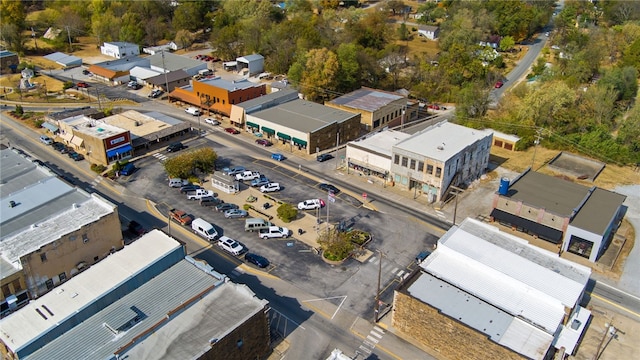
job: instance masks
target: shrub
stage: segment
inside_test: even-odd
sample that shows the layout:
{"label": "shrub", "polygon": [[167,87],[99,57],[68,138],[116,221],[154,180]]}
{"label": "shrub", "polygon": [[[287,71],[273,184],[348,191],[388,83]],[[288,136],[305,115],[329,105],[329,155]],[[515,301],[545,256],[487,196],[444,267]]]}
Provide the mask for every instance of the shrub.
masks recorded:
{"label": "shrub", "polygon": [[323,255],[326,259],[334,261],[340,261],[345,259],[352,253],[354,246],[350,239],[348,233],[342,233],[333,228],[323,231],[318,238],[318,242],[323,250]]}
{"label": "shrub", "polygon": [[22,106],[20,105],[16,105],[16,107],[14,113],[15,115],[19,115],[20,116],[24,114],[24,110]]}
{"label": "shrub", "polygon": [[369,240],[371,239],[371,235],[369,232],[358,230],[354,230],[347,233],[349,240],[355,244],[362,246],[363,245]]}
{"label": "shrub", "polygon": [[91,164],[91,170],[99,174],[103,173],[107,168],[106,167],[106,166],[99,164]]}
{"label": "shrub", "polygon": [[249,211],[252,207],[253,206],[249,204],[245,204],[244,203],[243,208],[245,211]]}
{"label": "shrub", "polygon": [[292,205],[287,203],[283,203],[278,207],[277,212],[278,217],[283,221],[283,222],[288,223],[295,219],[297,216],[298,212],[297,208],[293,207]]}

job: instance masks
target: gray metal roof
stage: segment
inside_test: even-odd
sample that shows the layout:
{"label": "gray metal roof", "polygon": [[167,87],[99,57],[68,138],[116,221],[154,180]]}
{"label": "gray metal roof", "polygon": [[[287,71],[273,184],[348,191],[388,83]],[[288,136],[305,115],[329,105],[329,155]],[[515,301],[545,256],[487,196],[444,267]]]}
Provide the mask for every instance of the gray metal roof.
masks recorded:
{"label": "gray metal roof", "polygon": [[625,200],[626,196],[613,192],[599,188],[595,188],[585,203],[571,222],[571,225],[591,232],[600,235],[604,235],[612,220]]}
{"label": "gray metal roof", "polygon": [[57,121],[76,116],[81,115],[89,117],[95,119],[99,119],[105,116],[103,112],[95,108],[90,107],[86,107],[70,109],[48,114],[47,113],[46,118]]}
{"label": "gray metal roof", "polygon": [[523,174],[510,185],[508,193],[506,197],[528,204],[532,206],[544,209],[548,212],[565,217],[571,217],[574,210],[577,210],[582,201],[586,199],[590,189],[575,183],[544,174],[533,171],[528,171]]}
{"label": "gray metal roof", "polygon": [[316,131],[334,123],[341,123],[354,117],[359,115],[308,101],[297,99],[274,107],[251,114],[254,117],[263,119],[269,122],[306,133],[310,133]]}
{"label": "gray metal roof", "polygon": [[[228,91],[233,91],[241,89],[245,89],[253,87],[260,87],[264,85],[251,82],[246,79],[236,80],[227,80],[220,77],[213,77],[215,78],[210,78],[199,80],[199,82],[212,86],[227,90]],[[182,88],[190,88],[190,85]]]}
{"label": "gray metal roof", "polygon": [[235,61],[245,62],[249,62],[262,60],[265,58],[261,55],[257,54],[252,54],[250,55],[243,56],[235,59],[237,60]]}
{"label": "gray metal roof", "polygon": [[[171,71],[182,70],[196,67],[200,66],[204,63],[200,60],[193,59],[188,57],[174,54],[170,52],[162,51],[148,57],[146,58],[150,61],[150,66]],[[163,58],[163,53],[164,55],[164,61]]]}
{"label": "gray metal roof", "polygon": [[346,94],[335,99],[329,102],[332,103],[348,107],[358,110],[363,110],[371,112],[376,111],[393,102],[404,98],[403,96],[396,94],[373,89],[363,87],[359,89]]}
{"label": "gray metal roof", "polygon": [[51,54],[44,56],[44,58],[58,63],[62,65],[76,64],[80,64],[82,63],[82,59],[78,57],[60,52],[56,52]]}
{"label": "gray metal roof", "polygon": [[244,109],[246,114],[250,114],[254,112],[274,106],[279,104],[293,100],[298,99],[298,94],[297,90],[291,89],[285,89],[283,90],[277,91],[249,100],[243,102],[239,104],[235,105]]}
{"label": "gray metal roof", "polygon": [[165,78],[165,74],[159,74],[152,77],[146,79],[145,82],[155,85],[166,85],[166,82],[172,82],[184,79],[191,78],[191,77],[188,73],[181,69],[171,71],[166,74],[166,80]]}

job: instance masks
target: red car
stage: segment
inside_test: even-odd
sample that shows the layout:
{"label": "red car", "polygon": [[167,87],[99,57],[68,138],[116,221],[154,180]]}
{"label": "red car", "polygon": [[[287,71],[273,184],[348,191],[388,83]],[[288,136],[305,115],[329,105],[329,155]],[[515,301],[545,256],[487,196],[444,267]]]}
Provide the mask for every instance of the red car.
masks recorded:
{"label": "red car", "polygon": [[90,86],[86,83],[84,82],[80,82],[75,85],[79,88],[87,88]]}
{"label": "red car", "polygon": [[504,85],[502,81],[497,81],[494,86],[497,90],[497,88],[501,88]]}
{"label": "red car", "polygon": [[234,128],[230,127],[229,128],[225,128],[225,132],[236,135],[236,134],[240,134],[240,131]]}
{"label": "red car", "polygon": [[255,140],[255,143],[259,145],[267,147],[272,145],[272,142],[268,141],[270,140],[262,139],[259,139]]}
{"label": "red car", "polygon": [[427,108],[434,110],[440,110],[440,106],[436,104],[431,104],[427,106],[429,107]]}

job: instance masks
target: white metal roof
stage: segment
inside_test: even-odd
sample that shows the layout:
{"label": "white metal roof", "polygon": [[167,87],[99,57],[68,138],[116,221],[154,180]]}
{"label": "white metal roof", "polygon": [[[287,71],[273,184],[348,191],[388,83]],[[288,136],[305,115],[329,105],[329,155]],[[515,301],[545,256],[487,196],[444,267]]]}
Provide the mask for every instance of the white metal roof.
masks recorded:
{"label": "white metal roof", "polygon": [[[166,254],[182,246],[177,241],[158,230],[153,230],[122,250],[108,257],[91,267],[81,274],[74,277],[38,299],[31,301],[28,305],[0,321],[0,338],[15,352],[44,334],[65,320],[91,304],[94,301],[162,258]],[[37,312],[41,309],[48,309],[54,314],[56,320],[46,319]]]}
{"label": "white metal roof", "polygon": [[469,146],[474,143],[489,136],[492,136],[492,132],[488,130],[479,130],[443,121],[427,128],[396,144],[396,148],[424,156],[431,159],[439,160],[445,162],[452,157],[456,155]]}
{"label": "white metal roof", "polygon": [[386,155],[390,158],[392,154],[392,147],[401,141],[410,137],[411,135],[399,131],[387,130],[368,135],[366,138],[359,141],[352,141],[347,144],[347,146],[353,145],[373,152]]}

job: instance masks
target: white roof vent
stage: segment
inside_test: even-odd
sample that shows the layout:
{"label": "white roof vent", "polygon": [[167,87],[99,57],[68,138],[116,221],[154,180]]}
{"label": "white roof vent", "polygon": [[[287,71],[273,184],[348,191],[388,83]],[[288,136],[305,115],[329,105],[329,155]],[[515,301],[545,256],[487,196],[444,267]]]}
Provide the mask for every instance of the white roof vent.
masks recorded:
{"label": "white roof vent", "polygon": [[443,144],[437,146],[437,149],[442,151],[443,150],[444,150],[445,143],[441,143]]}
{"label": "white roof vent", "polygon": [[78,209],[80,207],[77,203],[73,203],[72,206],[73,209]]}
{"label": "white roof vent", "polygon": [[34,229],[38,227],[37,224],[31,224],[30,229]]}

